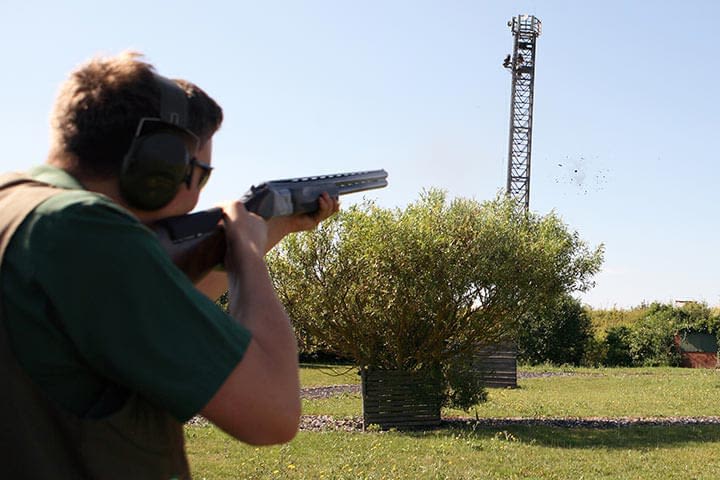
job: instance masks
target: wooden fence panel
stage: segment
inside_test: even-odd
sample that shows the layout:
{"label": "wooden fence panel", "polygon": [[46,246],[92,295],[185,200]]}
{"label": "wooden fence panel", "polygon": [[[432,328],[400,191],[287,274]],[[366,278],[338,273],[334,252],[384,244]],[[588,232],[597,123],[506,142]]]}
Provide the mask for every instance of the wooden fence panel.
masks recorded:
{"label": "wooden fence panel", "polygon": [[517,388],[517,350],[514,344],[501,344],[482,348],[478,352],[475,359],[475,368],[479,373],[485,386],[492,388]]}
{"label": "wooden fence panel", "polygon": [[440,422],[441,394],[441,381],[439,375],[436,374],[364,369],[361,372],[362,383],[363,419],[364,427],[374,424],[384,428],[392,428],[405,429],[438,426]]}

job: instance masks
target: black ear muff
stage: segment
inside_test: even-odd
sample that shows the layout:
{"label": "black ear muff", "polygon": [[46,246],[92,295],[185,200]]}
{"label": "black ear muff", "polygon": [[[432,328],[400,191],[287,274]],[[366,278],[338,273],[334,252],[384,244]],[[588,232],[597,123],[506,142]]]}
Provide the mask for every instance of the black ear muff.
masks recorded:
{"label": "black ear muff", "polygon": [[141,119],[129,150],[124,158],[119,181],[121,195],[133,207],[144,210],[156,210],[168,204],[175,196],[180,186],[189,176],[191,168],[190,161],[196,150],[199,142],[196,136],[187,129],[187,103],[185,92],[171,80],[155,75],[156,81],[161,93],[161,110],[159,118],[148,117]]}
{"label": "black ear muff", "polygon": [[120,178],[120,186],[123,196],[131,205],[144,210],[155,210],[163,207],[171,201],[188,175],[190,167],[190,157],[186,144],[176,133],[162,132],[139,137],[133,143],[124,161],[122,174]]}

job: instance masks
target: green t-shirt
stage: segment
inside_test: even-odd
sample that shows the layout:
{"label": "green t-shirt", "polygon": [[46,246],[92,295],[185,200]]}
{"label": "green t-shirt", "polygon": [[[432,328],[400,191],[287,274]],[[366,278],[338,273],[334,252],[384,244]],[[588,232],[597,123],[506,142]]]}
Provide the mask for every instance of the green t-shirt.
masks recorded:
{"label": "green t-shirt", "polygon": [[136,392],[184,422],[205,406],[241,359],[252,335],[196,289],[180,270],[175,267],[152,233],[127,211],[104,196],[85,191],[75,179],[62,170],[44,165],[29,172],[35,179],[69,189],[45,201],[28,216],[13,237],[3,260],[2,291],[6,326],[14,353],[31,377],[49,397],[66,409],[80,416],[97,415],[98,400],[104,396],[123,399],[132,392]]}

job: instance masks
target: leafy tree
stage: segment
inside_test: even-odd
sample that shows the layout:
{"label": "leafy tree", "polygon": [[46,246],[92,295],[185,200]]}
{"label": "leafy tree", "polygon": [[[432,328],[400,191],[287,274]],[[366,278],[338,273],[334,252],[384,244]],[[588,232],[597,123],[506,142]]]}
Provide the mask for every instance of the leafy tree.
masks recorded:
{"label": "leafy tree", "polygon": [[616,308],[608,309],[589,309],[589,314],[591,318],[595,332],[602,335],[610,331],[610,328],[622,326],[631,327],[636,323],[646,316],[649,306],[648,304],[642,304],[629,309],[620,309]]}
{"label": "leafy tree", "polygon": [[679,330],[690,330],[712,334],[717,336],[720,332],[720,314],[709,307],[706,303],[698,302],[689,302],[673,310],[676,327]]}
{"label": "leafy tree", "polygon": [[654,303],[649,306],[646,316],[632,328],[629,338],[630,342],[630,352],[635,366],[658,366],[677,365],[679,361],[678,353],[675,348],[674,341],[674,336],[677,331],[677,325],[674,308],[670,305]]}
{"label": "leafy tree", "polygon": [[581,361],[581,365],[589,367],[599,367],[605,364],[608,353],[608,346],[604,338],[600,338],[594,335],[592,335],[588,340],[585,349],[583,357]]}
{"label": "leafy tree", "polygon": [[536,364],[542,363],[567,364],[579,365],[584,357],[586,349],[593,335],[590,317],[579,301],[568,294],[562,294],[551,303],[545,306],[538,312],[532,312],[522,317],[518,328],[517,341],[519,358],[529,363]]}
{"label": "leafy tree", "polygon": [[507,339],[525,312],[536,311],[565,292],[588,289],[602,261],[602,246],[592,250],[554,214],[540,216],[519,211],[512,200],[501,197],[482,203],[466,199],[448,200],[444,191],[430,190],[405,209],[384,209],[371,202],[349,208],[322,224],[317,230],[289,237],[268,256],[268,263],[276,289],[301,335],[342,356],[354,359],[358,366],[412,371],[439,368],[446,373],[446,399],[455,398],[457,405],[479,399],[477,385],[468,385],[470,391],[462,392],[461,382],[450,388],[448,378],[462,376],[462,370],[451,365],[468,365],[479,347]]}
{"label": "leafy tree", "polygon": [[626,326],[617,326],[609,329],[605,340],[607,345],[607,349],[605,365],[613,367],[628,367],[633,365],[633,357],[631,351],[631,329]]}

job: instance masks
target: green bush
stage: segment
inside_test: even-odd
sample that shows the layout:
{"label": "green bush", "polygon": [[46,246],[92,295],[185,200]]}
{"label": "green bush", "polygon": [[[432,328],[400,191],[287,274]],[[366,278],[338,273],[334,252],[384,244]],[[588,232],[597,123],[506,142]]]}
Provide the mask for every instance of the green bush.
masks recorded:
{"label": "green bush", "polygon": [[601,363],[607,366],[656,366],[679,365],[680,353],[675,344],[674,338],[677,333],[685,331],[693,331],[713,334],[717,337],[720,332],[720,311],[709,307],[704,302],[689,302],[679,307],[656,302],[649,305],[645,304],[628,310],[590,310],[594,330],[598,336],[596,340],[605,344],[606,354]]}
{"label": "green bush", "polygon": [[495,344],[510,337],[524,313],[537,311],[566,292],[587,289],[602,260],[602,247],[590,249],[553,214],[540,216],[519,211],[513,201],[502,197],[482,203],[466,199],[448,201],[444,192],[431,190],[405,209],[382,209],[370,201],[350,208],[322,224],[317,230],[287,237],[267,258],[275,288],[306,344],[316,344],[356,362],[357,366],[411,371],[440,368],[446,375],[446,400],[466,404],[482,396],[474,382],[449,382],[451,377],[462,378],[466,372],[451,365],[469,364],[480,346]]}
{"label": "green bush", "polygon": [[608,346],[604,339],[592,335],[587,341],[581,363],[582,366],[596,368],[605,365],[606,360],[608,353]]}
{"label": "green bush", "polygon": [[447,359],[442,366],[442,372],[445,383],[445,399],[444,404],[450,408],[465,409],[483,402],[487,400],[487,391],[484,387],[482,377],[473,366],[473,362],[468,362],[464,357],[459,356],[454,359]]}
{"label": "green bush", "polygon": [[603,336],[612,328],[622,326],[630,327],[646,316],[649,307],[646,303],[641,305],[627,309],[620,309],[616,308],[608,309],[596,309],[588,308],[588,310],[596,335]]}
{"label": "green bush", "polygon": [[617,326],[609,329],[605,341],[607,347],[604,365],[612,367],[627,367],[633,365],[633,358],[631,350],[631,328],[624,326]]}
{"label": "green bush", "polygon": [[655,303],[650,305],[646,316],[634,326],[629,337],[631,355],[635,366],[670,366],[679,364],[679,357],[674,345],[674,336],[677,331],[677,324],[674,309],[671,305]]}
{"label": "green bush", "polygon": [[692,330],[698,332],[708,333],[717,336],[720,332],[720,313],[716,310],[709,308],[707,304],[699,302],[689,302],[674,310],[674,319],[678,330]]}
{"label": "green bush", "polygon": [[680,359],[680,353],[675,345],[674,336],[681,331],[690,331],[703,332],[717,335],[720,330],[720,317],[704,303],[698,302],[690,302],[678,308],[668,304],[653,303],[649,306],[646,316],[633,327],[629,336],[630,340],[630,349],[634,365],[641,366],[679,365]]}
{"label": "green bush", "polygon": [[530,313],[521,318],[518,327],[517,342],[519,359],[526,363],[533,364],[551,363],[557,365],[567,364],[578,365],[582,362],[587,347],[593,336],[592,331],[592,324],[589,316],[579,301],[568,294],[563,294],[538,312]]}

